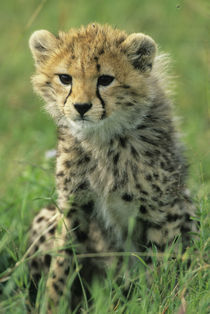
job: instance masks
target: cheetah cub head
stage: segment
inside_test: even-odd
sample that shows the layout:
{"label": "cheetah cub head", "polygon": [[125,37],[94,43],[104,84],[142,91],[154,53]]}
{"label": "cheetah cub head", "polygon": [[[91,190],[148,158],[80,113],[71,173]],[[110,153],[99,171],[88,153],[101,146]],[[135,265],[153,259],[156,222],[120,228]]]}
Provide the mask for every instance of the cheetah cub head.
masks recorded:
{"label": "cheetah cub head", "polygon": [[106,134],[113,132],[118,133],[127,128],[132,128],[142,120],[154,97],[154,85],[158,83],[154,68],[156,49],[156,44],[150,37],[140,33],[136,33],[129,35],[122,31],[114,29],[107,25],[91,24],[78,30],[71,29],[68,33],[60,32],[57,37],[45,30],[40,30],[33,33],[30,39],[30,48],[35,61],[36,73],[32,78],[33,85],[36,92],[44,98],[47,110],[53,117],[59,126],[67,126],[76,134],[81,134],[91,130],[104,129]]}

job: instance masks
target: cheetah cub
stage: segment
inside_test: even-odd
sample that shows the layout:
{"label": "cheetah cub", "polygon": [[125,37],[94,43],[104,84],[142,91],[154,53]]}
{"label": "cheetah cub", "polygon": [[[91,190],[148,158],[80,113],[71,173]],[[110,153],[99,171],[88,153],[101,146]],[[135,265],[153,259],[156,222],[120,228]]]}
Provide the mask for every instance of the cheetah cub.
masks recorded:
{"label": "cheetah cub", "polygon": [[[68,296],[72,307],[77,306],[82,295],[81,281],[90,283],[93,278],[104,275],[107,267],[115,261],[113,257],[96,258],[97,253],[122,251],[151,252],[154,246],[161,252],[177,238],[181,235],[184,248],[189,242],[189,231],[195,231],[195,224],[190,218],[194,213],[194,207],[191,202],[185,186],[186,172],[186,165],[181,146],[174,125],[164,72],[166,63],[164,55],[156,55],[157,47],[152,38],[141,33],[128,34],[107,25],[91,24],[78,30],[72,29],[66,33],[61,31],[57,37],[45,30],[35,31],[30,38],[30,48],[35,62],[36,72],[32,79],[34,89],[46,101],[46,109],[56,122],[58,131],[56,178],[58,199],[57,206],[50,206],[42,209],[34,219],[30,234],[31,251],[33,255],[38,249],[40,253],[30,261],[30,271],[35,285],[43,272],[48,274],[46,289],[49,309],[57,306],[62,296]],[[79,258],[80,254],[95,253],[85,258]],[[68,277],[72,281],[71,290],[67,288]],[[79,275],[75,275],[75,269],[80,269]]]}

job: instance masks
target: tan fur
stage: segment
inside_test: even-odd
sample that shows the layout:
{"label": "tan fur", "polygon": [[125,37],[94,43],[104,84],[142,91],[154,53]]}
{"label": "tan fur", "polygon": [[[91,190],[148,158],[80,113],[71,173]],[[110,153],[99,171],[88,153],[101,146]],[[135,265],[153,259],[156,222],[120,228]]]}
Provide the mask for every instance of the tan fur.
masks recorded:
{"label": "tan fur", "polygon": [[[195,225],[189,218],[195,211],[185,188],[186,167],[178,137],[174,127],[166,76],[167,58],[163,55],[156,55],[157,47],[153,39],[141,33],[128,35],[123,31],[114,29],[107,25],[91,24],[78,30],[71,30],[67,33],[60,32],[58,38],[46,31],[38,31],[31,36],[30,46],[36,65],[36,72],[32,79],[34,89],[46,101],[46,109],[54,119],[58,127],[58,141],[56,175],[58,198],[58,208],[50,212],[52,216],[57,213],[57,224],[61,226],[54,237],[49,231],[40,242],[39,248],[43,253],[49,249],[54,249],[60,256],[53,256],[47,286],[49,304],[57,304],[65,289],[67,274],[75,271],[75,254],[82,253],[117,251],[141,251],[156,245],[160,252],[178,236],[182,235],[185,247],[189,241],[188,231],[195,230]],[[110,258],[98,259],[91,258],[80,263],[82,275],[88,282],[114,261]],[[31,233],[31,242],[33,242],[38,229],[42,231],[50,226],[48,209],[41,211],[34,220]],[[43,264],[49,268],[50,256],[34,259],[31,264],[31,275],[39,273]],[[74,288],[70,300],[74,309]],[[132,237],[127,248],[127,237]],[[131,221],[135,222],[131,231],[130,226]],[[76,245],[73,251],[72,246]]]}

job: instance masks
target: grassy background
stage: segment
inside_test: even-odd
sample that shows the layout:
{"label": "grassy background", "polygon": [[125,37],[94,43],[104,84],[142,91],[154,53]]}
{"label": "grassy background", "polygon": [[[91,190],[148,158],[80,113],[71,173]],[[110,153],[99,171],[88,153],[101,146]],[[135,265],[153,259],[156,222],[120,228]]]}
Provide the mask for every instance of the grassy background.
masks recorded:
{"label": "grassy background", "polygon": [[[64,30],[94,21],[110,24],[131,32],[143,32],[152,36],[159,45],[160,49],[170,53],[173,61],[173,73],[176,77],[176,94],[174,98],[176,114],[181,117],[181,127],[190,165],[189,183],[199,210],[199,215],[201,222],[201,238],[195,245],[202,255],[197,258],[193,269],[181,278],[179,294],[172,287],[160,295],[160,279],[157,275],[153,291],[147,291],[143,281],[141,291],[136,291],[136,299],[126,305],[126,313],[148,313],[172,313],[179,308],[182,298],[181,292],[185,291],[188,307],[188,313],[207,313],[208,287],[206,278],[207,272],[202,269],[195,273],[192,271],[206,265],[204,256],[207,251],[209,220],[207,216],[209,205],[210,175],[210,106],[209,75],[210,71],[209,38],[210,29],[209,24],[210,13],[208,1],[202,0],[158,0],[121,0],[117,1],[77,0],[9,0],[0,2],[0,24],[1,34],[0,57],[1,68],[0,77],[0,237],[0,272],[12,266],[21,259],[26,249],[27,231],[33,216],[38,209],[47,202],[46,199],[54,196],[53,161],[46,161],[44,152],[56,146],[56,132],[54,124],[43,110],[41,101],[33,94],[30,82],[30,77],[33,71],[33,62],[28,47],[28,38],[33,31],[39,29],[47,29],[55,33],[60,29]],[[25,301],[28,287],[27,272],[20,266],[8,280],[0,285],[3,294],[0,298],[0,312],[5,313],[25,313]],[[109,295],[110,288],[108,280],[106,293],[100,294],[97,285],[93,288],[96,299],[94,313],[102,313],[103,304],[109,301],[109,307],[114,301]],[[167,282],[166,272],[163,271],[162,285]],[[117,306],[116,311],[121,314],[123,307]],[[191,288],[186,292],[185,279]],[[141,294],[140,306],[137,298]]]}

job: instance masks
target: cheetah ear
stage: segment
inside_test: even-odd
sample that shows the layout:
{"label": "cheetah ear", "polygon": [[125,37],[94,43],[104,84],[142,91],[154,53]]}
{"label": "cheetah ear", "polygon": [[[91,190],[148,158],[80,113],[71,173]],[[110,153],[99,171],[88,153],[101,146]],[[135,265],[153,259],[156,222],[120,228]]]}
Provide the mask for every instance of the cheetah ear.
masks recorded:
{"label": "cheetah ear", "polygon": [[51,55],[53,51],[57,46],[57,40],[55,36],[48,31],[46,30],[38,30],[40,31],[35,31],[31,36],[29,40],[29,46],[30,48],[35,61],[36,66],[38,66],[45,61]]}
{"label": "cheetah ear", "polygon": [[148,36],[141,33],[134,33],[130,35],[129,35],[125,41],[122,44],[129,60],[136,69],[138,69],[142,72],[150,72],[152,68],[153,62],[156,52],[157,47],[156,44],[152,38]]}

